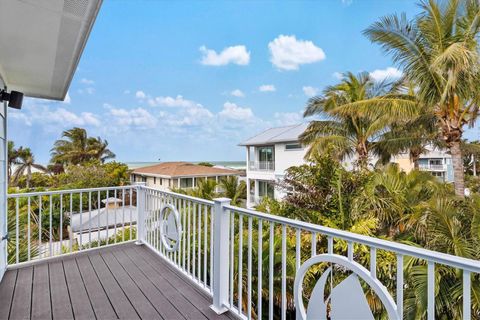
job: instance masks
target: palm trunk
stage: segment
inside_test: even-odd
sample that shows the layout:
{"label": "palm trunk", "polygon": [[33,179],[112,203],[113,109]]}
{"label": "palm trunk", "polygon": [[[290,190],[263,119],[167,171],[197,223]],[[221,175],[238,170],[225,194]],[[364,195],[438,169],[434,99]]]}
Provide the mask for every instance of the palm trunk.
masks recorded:
{"label": "palm trunk", "polygon": [[27,171],[26,184],[26,188],[28,189],[30,188],[31,172],[31,168],[29,167],[28,166]]}
{"label": "palm trunk", "polygon": [[452,158],[453,169],[454,177],[454,186],[455,194],[458,196],[464,197],[464,191],[465,187],[464,178],[464,169],[461,149],[460,148],[460,141],[454,141],[450,143],[450,151]]}
{"label": "palm trunk", "polygon": [[473,176],[477,176],[476,163],[476,159],[475,155],[472,155],[473,163]]}

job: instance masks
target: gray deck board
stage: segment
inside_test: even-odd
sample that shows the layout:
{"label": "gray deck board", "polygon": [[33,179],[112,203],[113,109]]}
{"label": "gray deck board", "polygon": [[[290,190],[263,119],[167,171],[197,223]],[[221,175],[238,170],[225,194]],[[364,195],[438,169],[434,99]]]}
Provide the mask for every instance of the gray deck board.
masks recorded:
{"label": "gray deck board", "polygon": [[9,316],[11,304],[14,292],[17,275],[18,270],[12,270],[5,273],[4,277],[0,285],[0,319],[7,319]]}
{"label": "gray deck board", "polygon": [[158,270],[160,269],[164,279],[170,283],[174,287],[209,319],[230,319],[225,315],[218,315],[210,308],[211,300],[209,300],[195,289],[187,282],[188,280],[172,271],[159,257],[149,250],[145,250],[142,248],[136,248],[134,249],[141,253],[146,262]]}
{"label": "gray deck board", "polygon": [[210,309],[211,297],[189,279],[176,270],[145,246],[136,246],[132,242],[62,257],[58,259],[39,261],[31,265],[8,270],[0,283],[0,319],[163,319],[167,320],[186,319],[202,320],[209,319],[228,319],[232,317],[230,313],[219,316]]}
{"label": "gray deck board", "polygon": [[86,290],[75,259],[71,258],[63,261],[65,273],[65,278],[66,278],[74,315],[75,315],[75,319],[91,319],[95,318],[95,314],[91,305],[91,302]]}
{"label": "gray deck board", "polygon": [[74,319],[73,314],[71,302],[68,290],[62,261],[56,261],[56,262],[49,264],[50,284],[50,292],[52,311],[52,315],[54,319]]}
{"label": "gray deck board", "polygon": [[118,318],[112,306],[110,301],[101,284],[87,256],[83,256],[76,259],[79,270],[84,282],[85,288],[89,296],[91,304],[95,314],[98,319],[116,319]]}
{"label": "gray deck board", "polygon": [[143,319],[162,319],[158,313],[151,303],[145,296],[134,281],[131,279],[122,267],[110,252],[106,252],[101,254],[105,262],[120,286],[127,296],[139,315]]}
{"label": "gray deck board", "polygon": [[157,273],[157,271],[141,257],[136,250],[132,248],[129,248],[123,251],[137,266],[152,283],[157,287],[159,291],[163,292],[166,297],[173,305],[177,306],[181,306],[181,309],[187,319],[208,319],[199,310],[163,277],[161,273]]}
{"label": "gray deck board", "polygon": [[100,255],[90,255],[90,260],[99,280],[101,282],[104,289],[107,294],[114,309],[119,318],[124,319],[140,319],[137,313],[109,270]]}
{"label": "gray deck board", "polygon": [[141,290],[157,311],[161,315],[163,319],[169,320],[182,319],[186,319],[165,297],[145,276],[129,258],[121,251],[117,250],[112,252],[117,260],[124,269]]}
{"label": "gray deck board", "polygon": [[25,301],[31,301],[31,297],[32,289],[31,290],[33,271],[33,267],[29,267],[27,268],[23,268],[18,271],[17,279],[15,287],[15,292],[12,303],[11,310],[11,319],[26,319],[30,317],[30,304],[26,304]]}
{"label": "gray deck board", "polygon": [[34,266],[33,282],[32,291],[32,304],[31,317],[34,319],[51,319],[52,317],[50,298],[49,273],[48,264],[42,264]]}

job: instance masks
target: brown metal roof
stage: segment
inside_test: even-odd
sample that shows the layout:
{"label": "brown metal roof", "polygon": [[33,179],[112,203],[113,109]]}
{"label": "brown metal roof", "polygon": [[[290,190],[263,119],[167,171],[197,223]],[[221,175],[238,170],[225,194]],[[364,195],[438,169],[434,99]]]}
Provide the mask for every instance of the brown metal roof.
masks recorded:
{"label": "brown metal roof", "polygon": [[174,177],[197,176],[205,176],[228,175],[239,175],[242,173],[240,171],[215,167],[211,167],[199,165],[187,162],[163,162],[155,165],[138,168],[133,171],[134,174],[155,175]]}

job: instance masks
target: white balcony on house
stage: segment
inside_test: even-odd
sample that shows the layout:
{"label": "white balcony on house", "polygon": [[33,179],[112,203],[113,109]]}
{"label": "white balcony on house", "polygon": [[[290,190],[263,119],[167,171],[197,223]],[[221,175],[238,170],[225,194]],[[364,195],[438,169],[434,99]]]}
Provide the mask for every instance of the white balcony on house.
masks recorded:
{"label": "white balcony on house", "polygon": [[419,170],[426,171],[447,171],[447,165],[445,164],[419,164]]}
{"label": "white balcony on house", "polygon": [[275,162],[273,161],[249,161],[249,170],[252,171],[268,171],[273,172],[275,169]]}
{"label": "white balcony on house", "polygon": [[[437,304],[458,303],[463,319],[478,318],[478,314],[472,314],[472,295],[478,292],[480,262],[433,251],[234,206],[226,199],[206,200],[157,189],[143,184],[116,187],[6,194],[6,126],[8,110],[5,102],[0,111],[1,186],[0,202],[0,319],[254,319],[315,319],[327,314],[327,308],[340,309],[347,319],[372,318],[359,278],[369,291],[369,298],[376,296],[376,307],[383,308],[390,319],[403,319],[407,312],[403,303],[413,295],[408,276],[413,268],[426,279],[419,301],[426,305],[428,319],[435,319]],[[0,15],[0,87],[15,88],[29,96],[61,100],[65,98],[72,77],[102,1],[63,1],[3,0]],[[275,145],[275,154],[266,148],[258,161],[275,161],[275,170],[282,174],[288,162],[279,166],[277,148],[300,154],[305,151],[289,142]],[[437,296],[438,272],[450,272],[460,279],[452,288],[452,296]],[[325,304],[324,288],[333,270],[337,276],[349,276],[331,290],[332,305]],[[286,135],[298,133],[303,127],[295,126],[269,132],[270,139],[284,139]],[[271,195],[270,180],[260,179],[254,196]],[[313,282],[320,285],[315,297],[308,298],[303,289]],[[313,265],[323,272],[318,280],[305,275]],[[392,257],[394,262],[386,264],[385,256]]]}
{"label": "white balcony on house", "polygon": [[[410,267],[426,273],[427,285],[424,292],[428,318],[435,318],[436,303],[445,298],[436,296],[436,273],[450,271],[459,273],[460,296],[451,299],[461,299],[463,319],[472,319],[472,294],[480,269],[480,262],[424,249],[233,206],[225,199],[205,200],[139,185],[118,187],[57,191],[8,195],[8,228],[10,232],[7,270],[0,284],[0,319],[33,317],[56,318],[72,318],[213,319],[285,318],[296,314],[297,319],[310,318],[309,303],[319,304],[317,296],[304,300],[301,293],[304,286],[311,287],[310,281],[322,284],[325,277],[304,279],[311,266],[325,264],[335,266],[335,274],[343,278],[344,271],[356,277],[334,287],[332,293],[342,299],[343,287],[349,290],[348,304],[359,305],[366,300],[362,287],[350,284],[360,279],[374,293],[390,319],[402,319],[406,313],[404,303],[410,295],[409,279]],[[83,240],[66,232],[73,217],[87,217],[106,199],[113,196],[126,199],[115,206],[116,211],[100,219],[101,224],[81,223]],[[365,319],[366,308],[361,312],[343,308],[349,319]],[[117,213],[126,207],[135,208],[135,219]],[[396,263],[384,267],[385,255],[395,257]],[[92,235],[100,232],[113,235],[100,241]],[[56,243],[63,243],[62,251],[54,249]],[[388,269],[388,278],[376,276]],[[107,219],[117,220],[112,223],[101,223]],[[328,276],[330,271],[326,269],[323,274]]]}

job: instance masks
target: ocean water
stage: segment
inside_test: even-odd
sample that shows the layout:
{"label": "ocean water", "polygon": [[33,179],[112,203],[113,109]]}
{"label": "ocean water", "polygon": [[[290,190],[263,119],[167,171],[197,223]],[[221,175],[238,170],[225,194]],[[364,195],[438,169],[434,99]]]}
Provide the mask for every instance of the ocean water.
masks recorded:
{"label": "ocean water", "polygon": [[[245,170],[246,168],[246,161],[204,161],[207,162],[212,163],[213,165],[226,167],[239,170]],[[127,166],[128,165],[129,169],[135,169],[141,167],[149,166],[154,165],[159,163],[161,162],[126,162]],[[201,161],[194,161],[191,163],[198,163]]]}

